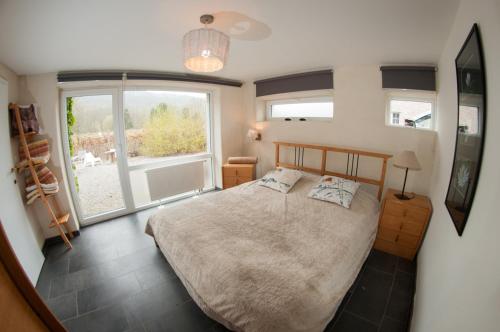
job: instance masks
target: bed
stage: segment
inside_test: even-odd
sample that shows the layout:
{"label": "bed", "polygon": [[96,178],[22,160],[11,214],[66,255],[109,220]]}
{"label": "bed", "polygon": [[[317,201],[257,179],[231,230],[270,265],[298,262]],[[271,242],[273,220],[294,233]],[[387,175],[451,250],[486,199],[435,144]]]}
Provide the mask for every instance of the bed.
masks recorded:
{"label": "bed", "polygon": [[[146,232],[153,236],[160,249],[194,300],[207,315],[234,331],[322,331],[334,315],[344,296],[354,281],[373,244],[377,229],[379,201],[377,196],[360,187],[349,209],[330,203],[307,198],[307,193],[321,176],[305,172],[303,177],[287,195],[261,186],[254,181],[230,189],[207,195],[162,209],[148,220]],[[295,167],[300,169],[300,159],[295,158]]]}

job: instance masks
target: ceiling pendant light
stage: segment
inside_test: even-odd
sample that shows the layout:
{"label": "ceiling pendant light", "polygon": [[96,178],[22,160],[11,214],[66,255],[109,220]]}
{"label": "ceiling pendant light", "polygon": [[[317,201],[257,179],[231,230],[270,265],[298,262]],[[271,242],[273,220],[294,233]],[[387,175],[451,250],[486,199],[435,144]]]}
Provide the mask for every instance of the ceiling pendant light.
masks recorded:
{"label": "ceiling pendant light", "polygon": [[196,72],[214,72],[222,69],[224,65],[228,52],[229,46],[229,37],[225,34],[216,30],[207,28],[207,25],[212,23],[215,18],[211,15],[202,15],[200,18],[200,22],[206,26],[204,28],[193,30],[185,34],[183,39],[184,57],[184,66],[190,70]]}

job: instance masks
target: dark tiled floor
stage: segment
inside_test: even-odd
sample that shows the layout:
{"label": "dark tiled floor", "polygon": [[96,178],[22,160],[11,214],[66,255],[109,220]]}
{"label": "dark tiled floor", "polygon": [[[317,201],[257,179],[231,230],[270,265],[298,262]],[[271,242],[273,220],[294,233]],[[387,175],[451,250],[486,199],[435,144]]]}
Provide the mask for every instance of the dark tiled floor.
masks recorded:
{"label": "dark tiled floor", "polygon": [[[46,251],[46,259],[37,286],[39,292],[56,315],[70,331],[200,331],[212,332],[227,331],[224,327],[207,317],[192,300],[180,281],[153,242],[144,232],[146,221],[156,208],[81,229],[81,235],[73,240],[74,249],[68,252],[62,244],[51,245]],[[393,332],[406,331],[413,299],[415,272],[414,263],[377,251],[372,251],[353,286],[346,295],[336,315],[324,331],[344,332],[348,331],[363,332]]]}

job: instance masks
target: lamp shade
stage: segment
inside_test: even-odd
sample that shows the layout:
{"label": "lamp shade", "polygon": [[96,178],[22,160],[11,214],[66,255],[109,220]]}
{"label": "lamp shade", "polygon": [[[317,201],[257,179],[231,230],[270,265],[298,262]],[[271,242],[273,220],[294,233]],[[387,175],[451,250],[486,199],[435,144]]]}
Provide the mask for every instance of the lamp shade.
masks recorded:
{"label": "lamp shade", "polygon": [[257,130],[253,129],[249,129],[247,133],[247,138],[252,141],[261,140],[261,135]]}
{"label": "lamp shade", "polygon": [[407,168],[413,170],[420,170],[421,168],[420,164],[414,152],[412,151],[405,151],[398,153],[395,157],[393,162],[393,166],[400,168]]}
{"label": "lamp shade", "polygon": [[203,28],[189,31],[183,38],[184,60],[185,67],[194,72],[214,72],[222,69],[225,63],[229,47],[229,37],[223,33],[214,29]]}

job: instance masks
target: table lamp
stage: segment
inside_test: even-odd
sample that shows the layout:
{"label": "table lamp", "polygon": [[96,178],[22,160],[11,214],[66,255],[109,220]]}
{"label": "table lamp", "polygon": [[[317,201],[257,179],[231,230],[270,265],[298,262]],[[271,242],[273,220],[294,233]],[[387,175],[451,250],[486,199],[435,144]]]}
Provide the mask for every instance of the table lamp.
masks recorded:
{"label": "table lamp", "polygon": [[408,171],[409,169],[414,170],[420,170],[421,168],[420,163],[419,163],[415,154],[413,151],[404,151],[397,154],[394,159],[393,166],[400,168],[405,169],[405,175],[404,182],[402,190],[400,194],[395,194],[396,197],[401,200],[408,200],[412,198],[405,195],[405,188],[407,177]]}

